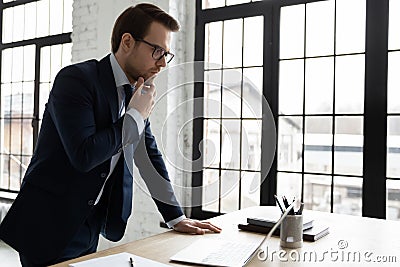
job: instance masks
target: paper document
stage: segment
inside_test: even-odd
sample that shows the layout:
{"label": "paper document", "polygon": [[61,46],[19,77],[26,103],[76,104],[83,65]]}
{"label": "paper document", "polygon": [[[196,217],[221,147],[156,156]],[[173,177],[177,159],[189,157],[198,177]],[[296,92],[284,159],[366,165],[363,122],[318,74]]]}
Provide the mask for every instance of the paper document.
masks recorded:
{"label": "paper document", "polygon": [[162,264],[158,262],[141,257],[128,253],[124,252],[122,253],[116,254],[108,256],[96,258],[80,262],[69,264],[70,267],[94,267],[92,266],[101,267],[130,267],[130,258],[134,259],[134,267],[166,267],[171,265]]}

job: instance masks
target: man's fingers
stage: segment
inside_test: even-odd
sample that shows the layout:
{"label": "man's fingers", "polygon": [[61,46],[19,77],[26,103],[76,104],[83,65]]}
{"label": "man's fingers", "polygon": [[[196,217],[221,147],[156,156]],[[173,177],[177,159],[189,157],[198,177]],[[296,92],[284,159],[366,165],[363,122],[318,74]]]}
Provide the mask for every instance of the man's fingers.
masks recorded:
{"label": "man's fingers", "polygon": [[210,230],[214,232],[218,233],[222,231],[222,229],[208,222],[199,222],[198,220],[197,225],[197,226],[201,227],[201,228]]}
{"label": "man's fingers", "polygon": [[144,79],[141,77],[139,77],[135,85],[136,90],[135,93],[135,94],[139,91],[140,93],[144,84]]}
{"label": "man's fingers", "polygon": [[190,225],[187,225],[188,228],[188,232],[191,233],[199,234],[201,235],[205,234],[205,230],[202,229],[198,227]]}
{"label": "man's fingers", "polygon": [[153,85],[149,86],[145,86],[146,93],[148,93],[152,95],[154,98],[155,96],[155,91],[156,93],[155,86]]}

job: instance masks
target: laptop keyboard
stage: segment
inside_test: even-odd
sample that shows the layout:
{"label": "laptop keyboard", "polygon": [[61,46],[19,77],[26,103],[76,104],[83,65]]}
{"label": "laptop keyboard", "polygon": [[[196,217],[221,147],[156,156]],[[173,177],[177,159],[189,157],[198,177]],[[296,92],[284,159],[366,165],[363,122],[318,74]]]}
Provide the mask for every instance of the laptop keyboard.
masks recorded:
{"label": "laptop keyboard", "polygon": [[203,264],[218,266],[243,266],[251,257],[251,256],[257,247],[257,245],[250,243],[241,243],[226,241],[220,243],[216,250],[207,255],[202,261]]}

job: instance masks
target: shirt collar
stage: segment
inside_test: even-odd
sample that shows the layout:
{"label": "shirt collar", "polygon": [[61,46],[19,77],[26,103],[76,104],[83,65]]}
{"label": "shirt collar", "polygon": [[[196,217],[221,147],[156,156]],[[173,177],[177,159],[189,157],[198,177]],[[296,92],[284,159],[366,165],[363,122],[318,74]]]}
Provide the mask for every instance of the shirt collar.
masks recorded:
{"label": "shirt collar", "polygon": [[126,84],[130,84],[130,83],[126,75],[119,64],[113,53],[111,53],[110,57],[110,61],[114,77],[116,85],[117,88]]}

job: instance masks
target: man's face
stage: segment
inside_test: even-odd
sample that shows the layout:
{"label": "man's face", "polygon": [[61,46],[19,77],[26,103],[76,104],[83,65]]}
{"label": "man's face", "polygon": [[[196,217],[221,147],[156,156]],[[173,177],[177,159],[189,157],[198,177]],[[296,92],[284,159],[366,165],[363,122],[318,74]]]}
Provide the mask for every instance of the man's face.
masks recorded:
{"label": "man's face", "polygon": [[[125,67],[125,71],[130,81],[134,80],[136,82],[139,77],[143,77],[145,81],[150,77],[158,73],[162,68],[166,66],[166,61],[164,56],[159,60],[154,59],[152,56],[154,49],[152,46],[142,41],[135,40],[135,44],[129,51],[127,55],[127,59]],[[161,24],[157,22],[153,22],[150,26],[148,34],[142,39],[151,44],[162,48],[169,52],[170,35],[170,31],[166,27]]]}

